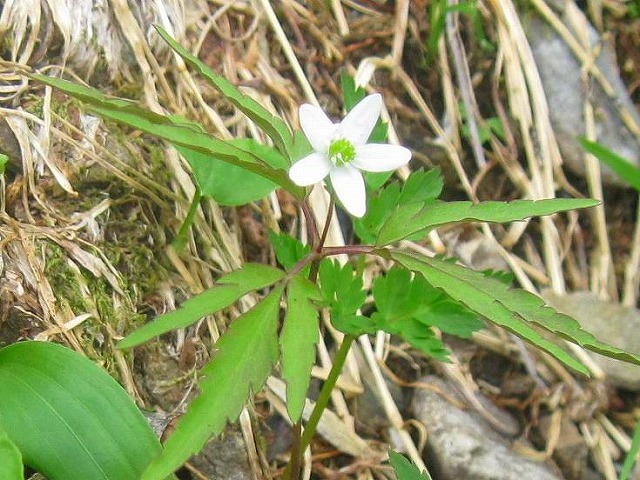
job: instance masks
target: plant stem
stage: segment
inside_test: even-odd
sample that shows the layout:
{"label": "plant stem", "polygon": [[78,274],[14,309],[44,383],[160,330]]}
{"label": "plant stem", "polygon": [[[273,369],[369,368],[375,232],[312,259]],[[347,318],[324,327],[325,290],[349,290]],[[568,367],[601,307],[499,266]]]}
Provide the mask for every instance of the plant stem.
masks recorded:
{"label": "plant stem", "polygon": [[186,216],[178,233],[172,243],[173,248],[178,252],[182,251],[186,245],[188,232],[192,224],[199,205],[202,198],[202,194],[200,188],[196,186],[196,190],[188,211]]}
{"label": "plant stem", "polygon": [[310,207],[307,197],[301,203],[301,208],[306,220],[307,228],[308,240],[311,245],[317,245],[319,242],[319,237],[317,223],[316,218]]}
{"label": "plant stem", "polygon": [[331,370],[321,390],[313,410],[305,427],[300,444],[300,453],[304,452],[309,445],[313,437],[322,414],[328,404],[332,392],[337,382],[339,375],[343,368],[346,361],[347,355],[353,342],[357,337],[348,333],[343,339],[342,343],[335,356]]}

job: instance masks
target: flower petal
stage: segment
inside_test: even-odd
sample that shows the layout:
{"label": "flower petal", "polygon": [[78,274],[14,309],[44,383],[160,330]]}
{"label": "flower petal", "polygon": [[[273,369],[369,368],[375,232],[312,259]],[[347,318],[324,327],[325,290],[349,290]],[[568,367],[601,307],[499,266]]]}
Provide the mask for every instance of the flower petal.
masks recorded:
{"label": "flower petal", "polygon": [[382,98],[380,94],[373,94],[366,97],[357,104],[346,116],[339,125],[337,135],[345,138],[356,146],[365,144],[369,137],[380,115],[382,107]]}
{"label": "flower petal", "polygon": [[310,144],[315,151],[322,153],[326,152],[330,143],[333,138],[337,125],[332,122],[321,108],[311,104],[304,104],[299,107],[299,119],[301,127]]}
{"label": "flower petal", "polygon": [[332,165],[326,156],[316,152],[313,152],[292,165],[289,171],[289,178],[295,183],[300,186],[308,186],[316,183],[322,180],[329,172],[332,167]]}
{"label": "flower petal", "polygon": [[351,164],[361,170],[369,172],[382,172],[394,170],[407,164],[411,158],[412,154],[410,150],[401,146],[385,144],[368,144],[356,147],[356,155]]}
{"label": "flower petal", "polygon": [[355,217],[361,218],[366,211],[366,193],[364,180],[359,170],[349,165],[342,167],[333,169],[330,173],[331,183],[339,200],[347,211]]}

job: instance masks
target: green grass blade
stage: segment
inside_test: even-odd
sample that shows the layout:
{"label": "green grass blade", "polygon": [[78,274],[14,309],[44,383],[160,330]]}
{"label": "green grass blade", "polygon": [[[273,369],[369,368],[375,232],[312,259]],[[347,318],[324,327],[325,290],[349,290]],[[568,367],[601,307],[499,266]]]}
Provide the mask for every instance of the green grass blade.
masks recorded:
{"label": "green grass blade", "polygon": [[0,424],[0,478],[6,480],[24,480],[24,471],[22,459],[22,456],[17,446],[11,440]]}
{"label": "green grass blade", "polygon": [[589,153],[595,156],[598,160],[606,165],[637,191],[640,192],[640,170],[624,158],[597,142],[590,141],[583,137],[579,137],[579,141],[582,147]]}
{"label": "green grass blade", "polygon": [[428,201],[423,204],[411,204],[400,206],[382,226],[377,241],[377,245],[386,245],[418,233],[426,235],[430,229],[443,224],[466,221],[480,221],[502,223],[523,220],[529,217],[548,215],[563,211],[592,207],[598,205],[598,201],[590,199],[545,199],[543,200],[518,200],[510,202],[502,202],[488,201],[475,204],[469,201],[455,202]]}
{"label": "green grass blade", "polygon": [[564,350],[538,333],[530,324],[534,324],[560,337],[603,355],[636,364],[640,364],[640,357],[626,352],[598,341],[589,333],[581,329],[577,321],[546,306],[543,300],[525,291],[513,289],[496,279],[438,258],[419,257],[395,251],[391,254],[392,258],[404,266],[423,275],[429,284],[441,289],[457,301],[491,321],[511,331],[525,340],[549,353],[570,367],[587,375],[588,370]]}
{"label": "green grass blade", "polygon": [[216,344],[216,352],[213,358],[202,370],[202,380],[199,385],[200,395],[190,403],[187,412],[179,421],[174,432],[165,443],[162,455],[155,459],[144,474],[141,480],[161,480],[180,467],[191,455],[199,451],[210,436],[219,434],[228,421],[235,421],[251,391],[255,392],[259,390],[270,373],[278,357],[277,329],[278,325],[280,300],[284,287],[279,286],[253,308],[235,320]]}
{"label": "green grass blade", "polygon": [[638,420],[635,427],[631,446],[626,456],[619,476],[619,480],[627,480],[632,471],[633,467],[636,462],[637,457],[640,449],[640,420]]}
{"label": "green grass blade", "polygon": [[42,342],[21,342],[0,350],[0,425],[21,451],[24,462],[52,480],[85,479],[100,480],[138,480],[152,459],[160,453],[161,446],[144,417],[124,390],[116,381],[85,357],[59,345]]}
{"label": "green grass blade", "polygon": [[318,339],[318,309],[313,302],[319,302],[323,299],[317,287],[306,279],[302,274],[298,274],[289,283],[287,295],[287,311],[280,339],[282,358],[282,376],[287,384],[287,411],[292,422],[296,422],[301,418],[310,379],[311,369],[315,361],[315,350]]}
{"label": "green grass blade", "polygon": [[177,328],[183,328],[195,322],[206,315],[220,310],[229,306],[243,296],[252,291],[266,287],[280,280],[285,275],[283,271],[266,265],[254,264],[245,264],[242,268],[221,277],[215,286],[183,303],[180,308],[157,318],[129,335],[118,343],[118,348],[130,348]]}
{"label": "green grass blade", "polygon": [[156,26],[158,33],[179,56],[188,64],[195,69],[235,106],[257,124],[273,141],[279,150],[289,156],[293,141],[291,133],[285,122],[272,114],[256,101],[239,90],[225,78],[213,72],[210,68],[173,39],[162,27]]}

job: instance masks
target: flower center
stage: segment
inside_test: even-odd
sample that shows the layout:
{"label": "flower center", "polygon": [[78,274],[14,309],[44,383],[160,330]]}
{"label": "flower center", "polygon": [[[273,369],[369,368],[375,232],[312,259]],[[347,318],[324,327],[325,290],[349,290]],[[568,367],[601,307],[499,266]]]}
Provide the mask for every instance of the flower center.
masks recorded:
{"label": "flower center", "polygon": [[331,162],[338,167],[346,165],[353,161],[355,157],[355,148],[351,142],[343,138],[339,138],[332,141],[328,149],[328,155]]}

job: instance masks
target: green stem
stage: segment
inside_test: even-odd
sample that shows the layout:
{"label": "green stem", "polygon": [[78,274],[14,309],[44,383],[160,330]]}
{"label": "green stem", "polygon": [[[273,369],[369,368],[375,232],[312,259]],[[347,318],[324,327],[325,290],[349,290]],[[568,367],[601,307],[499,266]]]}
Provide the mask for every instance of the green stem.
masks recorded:
{"label": "green stem", "polygon": [[349,351],[352,344],[357,337],[348,333],[343,339],[342,343],[335,356],[331,370],[321,390],[313,410],[306,424],[300,443],[300,452],[304,452],[309,445],[313,437],[322,414],[328,404],[332,392],[337,382],[339,375],[343,368]]}
{"label": "green stem", "polygon": [[201,190],[196,185],[196,190],[188,211],[186,216],[177,235],[174,239],[172,243],[173,248],[178,252],[184,249],[187,242],[187,234],[189,229],[193,223],[196,212],[202,198]]}

